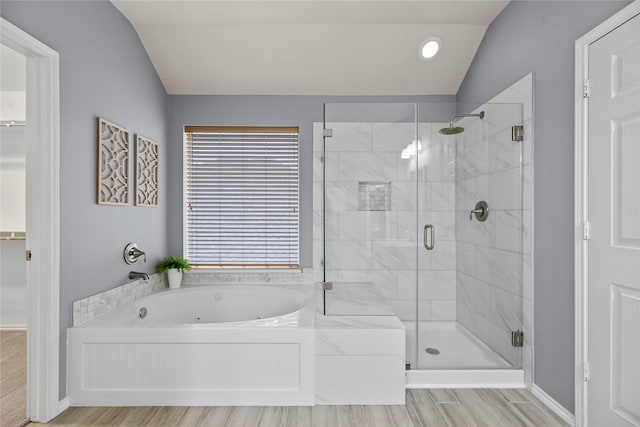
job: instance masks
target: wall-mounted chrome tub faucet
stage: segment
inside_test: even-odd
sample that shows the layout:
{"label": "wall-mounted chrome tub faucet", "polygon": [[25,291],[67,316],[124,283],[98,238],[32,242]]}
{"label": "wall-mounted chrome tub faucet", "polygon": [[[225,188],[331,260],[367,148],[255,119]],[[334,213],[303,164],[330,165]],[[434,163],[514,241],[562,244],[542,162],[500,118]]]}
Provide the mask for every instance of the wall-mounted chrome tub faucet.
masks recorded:
{"label": "wall-mounted chrome tub faucet", "polygon": [[129,279],[134,280],[141,279],[145,280],[149,280],[149,276],[147,273],[131,271],[129,274]]}
{"label": "wall-mounted chrome tub faucet", "polygon": [[147,263],[146,262],[146,253],[138,248],[136,243],[130,243],[126,245],[126,246],[123,252],[124,261],[128,264],[133,264],[138,261],[139,257],[143,255],[143,262]]}

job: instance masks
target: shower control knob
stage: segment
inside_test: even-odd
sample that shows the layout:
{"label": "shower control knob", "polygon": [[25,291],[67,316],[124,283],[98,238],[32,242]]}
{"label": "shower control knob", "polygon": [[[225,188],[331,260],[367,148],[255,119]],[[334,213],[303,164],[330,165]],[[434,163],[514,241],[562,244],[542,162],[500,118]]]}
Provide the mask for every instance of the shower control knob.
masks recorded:
{"label": "shower control knob", "polygon": [[481,222],[485,222],[488,217],[489,213],[488,204],[484,201],[478,201],[474,209],[470,211],[470,215],[469,217],[471,221],[473,218],[474,213],[476,218],[476,219]]}

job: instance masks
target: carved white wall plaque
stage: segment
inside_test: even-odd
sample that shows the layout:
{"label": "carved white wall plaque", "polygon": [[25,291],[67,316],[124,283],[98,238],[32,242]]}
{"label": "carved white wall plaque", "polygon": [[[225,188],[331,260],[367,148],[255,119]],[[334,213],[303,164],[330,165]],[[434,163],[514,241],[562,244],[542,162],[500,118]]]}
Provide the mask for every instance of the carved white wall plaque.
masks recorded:
{"label": "carved white wall plaque", "polygon": [[121,205],[127,205],[129,201],[129,145],[130,135],[127,130],[115,124],[98,117],[98,204]]}
{"label": "carved white wall plaque", "polygon": [[158,206],[159,192],[158,178],[159,156],[158,144],[137,134],[136,145],[136,196],[135,201],[137,206],[146,206],[153,207]]}

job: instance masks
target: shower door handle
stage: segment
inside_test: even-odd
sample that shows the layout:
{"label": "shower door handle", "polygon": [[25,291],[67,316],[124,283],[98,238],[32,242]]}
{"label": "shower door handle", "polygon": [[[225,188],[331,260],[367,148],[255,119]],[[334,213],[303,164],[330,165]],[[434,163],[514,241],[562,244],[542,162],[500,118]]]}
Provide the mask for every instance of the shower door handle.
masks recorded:
{"label": "shower door handle", "polygon": [[426,250],[432,250],[434,249],[435,239],[435,230],[433,225],[431,224],[426,224],[424,227],[423,243]]}

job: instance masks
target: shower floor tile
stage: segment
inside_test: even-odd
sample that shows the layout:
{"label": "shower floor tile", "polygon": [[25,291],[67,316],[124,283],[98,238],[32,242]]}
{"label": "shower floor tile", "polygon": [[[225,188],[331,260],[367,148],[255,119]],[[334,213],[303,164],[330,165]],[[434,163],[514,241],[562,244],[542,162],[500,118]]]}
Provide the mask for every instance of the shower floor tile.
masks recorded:
{"label": "shower floor tile", "polygon": [[455,322],[421,322],[419,326],[418,343],[418,365],[414,365],[415,351],[415,325],[407,324],[407,360],[411,360],[413,369],[490,369],[512,368],[510,364],[485,344],[469,333],[466,329]]}

